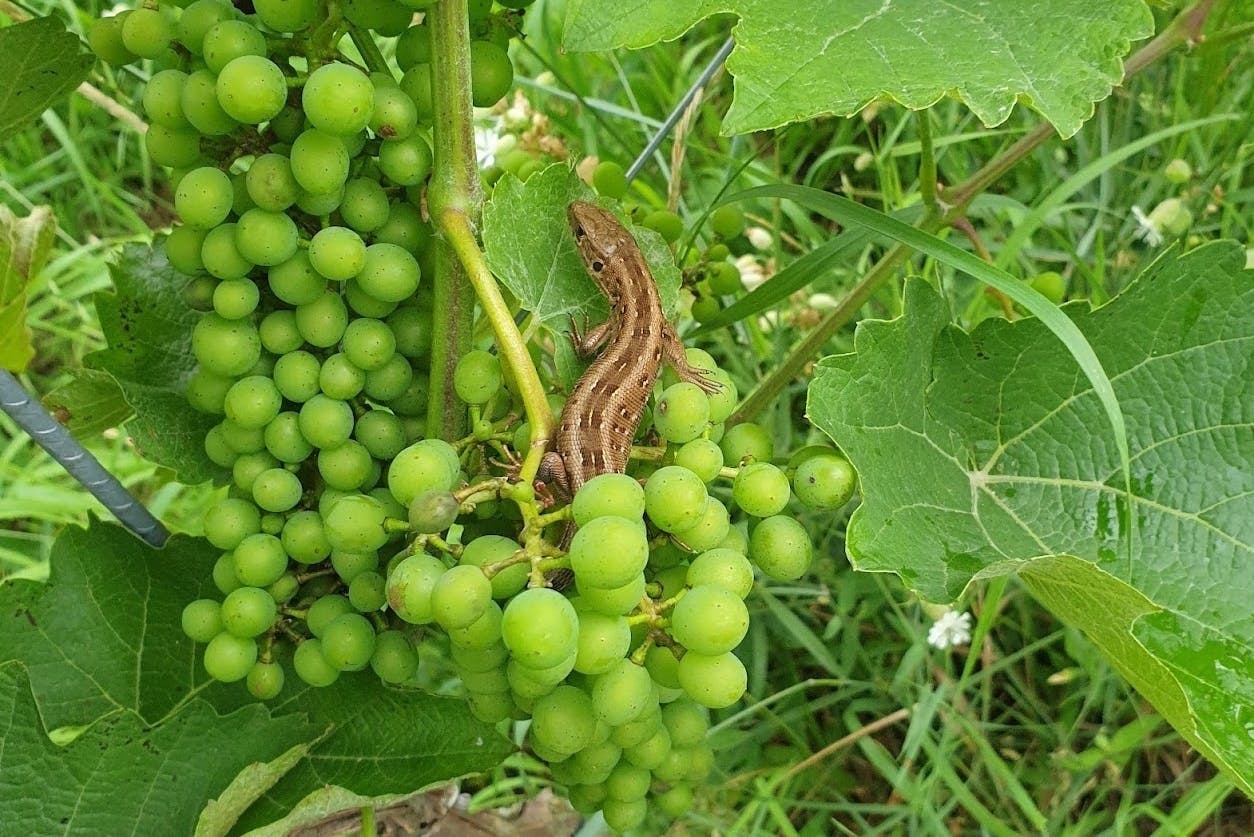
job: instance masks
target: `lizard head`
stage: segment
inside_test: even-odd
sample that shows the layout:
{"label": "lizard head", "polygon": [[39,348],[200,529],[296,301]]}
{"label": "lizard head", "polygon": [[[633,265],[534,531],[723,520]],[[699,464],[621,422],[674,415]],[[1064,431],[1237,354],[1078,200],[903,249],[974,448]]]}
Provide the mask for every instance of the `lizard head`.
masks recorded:
{"label": "lizard head", "polygon": [[602,292],[613,301],[619,292],[618,282],[609,282],[606,277],[607,268],[621,258],[621,254],[631,250],[630,234],[619,220],[608,211],[587,202],[575,201],[568,206],[568,218],[575,240],[577,249],[589,274]]}

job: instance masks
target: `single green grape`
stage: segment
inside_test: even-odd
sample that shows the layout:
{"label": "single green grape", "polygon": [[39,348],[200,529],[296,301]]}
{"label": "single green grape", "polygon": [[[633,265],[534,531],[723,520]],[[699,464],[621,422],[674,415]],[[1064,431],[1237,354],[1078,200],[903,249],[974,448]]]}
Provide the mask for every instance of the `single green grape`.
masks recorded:
{"label": "single green grape", "polygon": [[426,624],[434,620],[432,594],[437,583],[445,572],[445,567],[439,560],[429,555],[419,554],[404,559],[390,571],[387,581],[387,592],[388,602],[393,612],[400,618],[413,624]]}
{"label": "single green grape", "polygon": [[383,321],[369,318],[358,318],[349,323],[342,338],[344,355],[358,368],[368,372],[383,367],[394,356],[396,348],[396,338],[391,328]]}
{"label": "single green grape", "polygon": [[277,580],[287,570],[288,558],[278,537],[263,533],[248,535],[236,546],[233,553],[236,577],[244,585],[255,587],[265,587]]}
{"label": "single green grape", "polygon": [[285,679],[284,671],[281,665],[275,662],[264,662],[258,661],[249,671],[246,677],[246,686],[250,694],[260,700],[269,700],[275,698],[282,690]]}
{"label": "single green grape", "polygon": [[511,599],[504,609],[501,631],[503,640],[515,659],[532,668],[546,668],[559,664],[576,650],[578,635],[578,618],[569,601],[560,593],[550,588],[529,588]]}
{"label": "single green grape", "polygon": [[573,686],[561,685],[547,695],[537,699],[532,709],[532,722],[529,733],[536,743],[562,754],[574,754],[591,743],[596,721],[593,711],[592,700],[586,691]]}
{"label": "single green grape", "polygon": [[664,466],[649,476],[644,488],[646,512],[653,524],[664,531],[672,532],[692,526],[699,522],[704,514],[708,493],[701,478],[688,469],[677,466]]}
{"label": "single green grape", "polygon": [[701,585],[690,589],[679,601],[672,611],[670,629],[675,639],[691,652],[712,656],[730,651],[742,641],[748,630],[749,616],[747,608],[739,595],[722,587],[711,585]]}
{"label": "single green grape", "polygon": [[261,57],[266,56],[266,45],[264,36],[257,28],[244,21],[227,18],[208,28],[202,36],[201,54],[209,70],[215,74],[221,73],[226,66],[235,59],[246,56]]}
{"label": "single green grape", "polygon": [[379,549],[387,540],[387,533],[384,528],[386,513],[382,504],[372,496],[352,495],[341,499],[333,505],[324,517],[324,527],[332,548],[353,552],[365,552]]}
{"label": "single green grape", "polygon": [[181,616],[181,626],[184,633],[195,642],[207,643],[224,630],[223,622],[221,614],[221,603],[212,599],[197,599],[185,606]]}
{"label": "single green grape", "polygon": [[271,378],[260,375],[252,375],[241,379],[232,385],[226,394],[224,405],[226,418],[245,429],[263,428],[277,416],[282,404],[282,397]]}
{"label": "single green grape", "polygon": [[389,202],[385,191],[377,181],[362,176],[347,181],[339,210],[344,221],[351,229],[359,233],[367,233],[379,229],[386,223],[389,216]]}
{"label": "single green grape", "polygon": [[572,515],[577,525],[582,526],[599,517],[613,516],[630,520],[641,520],[645,511],[645,496],[643,488],[637,480],[624,474],[607,473],[595,476],[578,489],[572,502]]}
{"label": "single green grape", "polygon": [[258,17],[266,26],[278,32],[298,32],[308,28],[320,18],[321,6],[318,0],[253,0],[253,6]]}
{"label": "single green grape", "polygon": [[618,663],[628,652],[631,640],[630,629],[626,618],[620,615],[608,615],[584,608],[576,608],[579,625],[578,642],[574,670],[584,674],[594,675],[606,673]]}
{"label": "single green grape", "polygon": [[210,543],[219,549],[232,550],[246,537],[261,532],[260,511],[251,501],[237,498],[228,498],[220,501],[208,509],[203,520],[203,530]]}
{"label": "single green grape", "polygon": [[256,662],[258,650],[255,640],[223,632],[212,638],[205,648],[203,662],[206,672],[215,679],[224,682],[233,682],[243,679]]}
{"label": "single green grape", "polygon": [[321,366],[315,356],[307,351],[299,350],[285,354],[277,360],[272,374],[276,387],[284,398],[295,403],[302,404],[310,399],[319,392],[318,378]]}
{"label": "single green grape", "polygon": [[219,169],[207,166],[195,169],[182,178],[175,194],[175,208],[186,225],[202,229],[210,229],[222,223],[230,212],[233,198],[232,184],[227,174]]}
{"label": "single green grape", "polygon": [[381,680],[387,683],[402,683],[413,677],[417,671],[419,660],[411,642],[401,631],[390,630],[379,633],[375,639],[375,647],[370,662],[371,667]]}
{"label": "single green grape", "polygon": [[338,193],[343,187],[347,178],[350,158],[347,149],[341,139],[332,134],[311,128],[302,132],[293,143],[290,154],[293,175],[302,188],[314,194]]}
{"label": "single green grape", "polygon": [[492,599],[492,585],[479,568],[463,564],[447,570],[436,583],[431,594],[432,613],[435,621],[445,628],[467,628],[483,615]]}
{"label": "single green grape", "polygon": [[747,557],[734,549],[718,547],[704,552],[697,556],[685,570],[687,584],[695,588],[700,585],[713,585],[727,589],[743,599],[751,591],[754,581],[753,568]]}
{"label": "single green grape", "polygon": [[651,700],[656,707],[651,677],[646,669],[633,663],[628,659],[620,659],[609,671],[596,677],[593,682],[591,694],[594,711],[599,719],[612,726],[620,726],[637,718],[645,711]]}
{"label": "single green grape", "polygon": [[299,503],[303,491],[303,487],[297,475],[283,468],[274,468],[261,472],[253,482],[253,497],[258,506],[267,511],[274,512],[282,512],[290,510]]}
{"label": "single green grape", "polygon": [[809,568],[813,555],[813,544],[804,527],[793,518],[777,515],[762,520],[751,532],[749,544],[749,556],[766,575],[777,580],[793,580],[804,574]]}
{"label": "single green grape", "polygon": [[277,613],[276,603],[269,593],[262,589],[250,586],[243,586],[233,591],[226,596],[220,608],[223,628],[236,637],[254,637],[267,631],[274,623]]}
{"label": "single green grape", "polygon": [[331,547],[326,535],[322,520],[318,512],[311,510],[300,510],[289,515],[285,520],[280,536],[281,543],[290,558],[298,563],[309,565],[318,563],[326,559],[331,553]]}
{"label": "single green grape", "polygon": [[706,395],[695,383],[679,382],[668,387],[659,398],[653,413],[653,425],[666,441],[678,444],[685,443],[697,438],[705,429],[709,420],[710,406]]}
{"label": "single green grape", "polygon": [[387,470],[387,485],[398,502],[407,507],[420,492],[430,489],[452,490],[457,479],[460,467],[456,450],[445,441],[437,439],[427,439],[414,443],[398,453]]}
{"label": "single green grape", "polygon": [[811,509],[830,510],[840,508],[851,499],[856,489],[857,475],[851,464],[841,456],[826,451],[803,460],[797,465],[793,480],[793,489],[802,503]]}
{"label": "single green grape", "polygon": [[679,448],[675,455],[675,465],[686,469],[694,473],[708,486],[720,473],[724,462],[721,448],[710,439],[698,438],[686,443]]}
{"label": "single green grape", "polygon": [[764,428],[754,423],[746,422],[734,426],[726,431],[719,443],[724,455],[725,462],[737,466],[744,460],[751,457],[758,461],[769,462],[774,455],[774,445],[770,436]]}
{"label": "single green grape", "polygon": [[675,538],[693,551],[701,552],[719,546],[727,536],[730,530],[729,514],[724,504],[716,497],[708,497],[701,515],[696,522],[689,526],[676,530],[672,533]]}
{"label": "single green grape", "polygon": [[[516,554],[522,548],[517,542],[506,537],[495,535],[482,535],[466,544],[459,560],[461,564],[480,567],[501,562]],[[498,572],[491,578],[492,596],[498,600],[506,600],[523,590],[526,584],[529,572],[529,564],[523,562],[508,567]]]}
{"label": "single green grape", "polygon": [[320,298],[327,289],[327,280],[315,271],[305,250],[301,250],[290,259],[269,269],[268,274],[269,287],[276,297],[290,305],[297,306],[310,303]]}
{"label": "single green grape", "polygon": [[302,104],[309,123],[318,129],[334,135],[353,135],[364,129],[367,125],[373,112],[374,86],[365,74],[348,64],[332,62],[315,69],[309,76],[302,91]]}
{"label": "single green grape", "polygon": [[577,530],[570,545],[569,554],[572,569],[581,586],[597,587],[605,589],[617,588],[627,584],[643,572],[648,560],[649,550],[647,535],[644,527],[640,522],[612,516],[593,518]]}
{"label": "single green grape", "polygon": [[514,70],[507,51],[493,41],[475,40],[470,43],[471,101],[477,107],[491,107],[508,93],[513,84]]}
{"label": "single green grape", "polygon": [[337,293],[328,290],[312,301],[296,307],[296,319],[298,330],[307,342],[318,348],[329,348],[340,341],[348,325],[349,315],[343,300]]}
{"label": "single green grape", "polygon": [[459,359],[454,371],[454,388],[459,398],[467,404],[480,405],[485,403],[501,390],[503,383],[503,376],[499,359],[495,355],[483,350],[471,350]]}
{"label": "single green grape", "polygon": [[316,687],[323,687],[328,686],[335,682],[340,675],[340,670],[329,663],[323,655],[322,650],[322,642],[318,639],[314,638],[305,640],[298,645],[293,656],[293,668],[298,677],[309,685]]}
{"label": "single green grape", "polygon": [[747,683],[747,674],[743,664],[735,655],[729,652],[711,656],[690,651],[680,660],[679,678],[684,691],[697,703],[710,708],[724,708],[730,706],[743,696]]}
{"label": "single green grape", "polygon": [[232,118],[244,124],[257,124],[267,121],[278,114],[284,107],[287,97],[287,86],[281,69],[273,61],[258,55],[243,55],[232,60],[221,69],[216,82],[216,93],[223,110]]}
{"label": "single green grape", "polygon": [[367,618],[357,613],[345,613],[335,618],[323,629],[321,637],[323,656],[331,665],[340,670],[357,671],[367,666],[373,654],[376,636],[374,627]]}
{"label": "single green grape", "polygon": [[768,462],[757,461],[740,468],[733,485],[733,497],[742,510],[756,517],[768,517],[782,512],[786,506],[791,495],[789,480],[782,470]]}

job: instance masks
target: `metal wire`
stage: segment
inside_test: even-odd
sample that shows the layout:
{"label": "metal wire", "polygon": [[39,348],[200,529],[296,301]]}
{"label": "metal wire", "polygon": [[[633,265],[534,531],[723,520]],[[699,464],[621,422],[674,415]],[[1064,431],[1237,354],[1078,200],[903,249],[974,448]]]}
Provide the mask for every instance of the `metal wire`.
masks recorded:
{"label": "metal wire", "polygon": [[12,374],[0,369],[0,408],[6,413],[68,472],[101,502],[122,524],[143,541],[154,547],[163,547],[169,537],[169,531],[58,422],[36,400],[31,397]]}
{"label": "metal wire", "polygon": [[680,100],[644,149],[633,162],[626,173],[626,180],[629,182],[637,176],[677,123],[693,98],[706,86],[730,54],[734,46],[734,41],[730,36],[722,45],[698,78]]}

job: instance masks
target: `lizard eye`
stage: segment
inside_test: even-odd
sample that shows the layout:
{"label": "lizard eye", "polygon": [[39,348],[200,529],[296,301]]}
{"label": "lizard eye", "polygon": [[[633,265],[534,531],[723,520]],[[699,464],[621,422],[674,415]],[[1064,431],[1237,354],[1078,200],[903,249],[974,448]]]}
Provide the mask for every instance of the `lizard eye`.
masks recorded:
{"label": "lizard eye", "polygon": [[604,268],[604,264],[598,260],[592,262],[592,269],[596,272],[600,272]]}
{"label": "lizard eye", "polygon": [[575,228],[575,234],[576,238],[582,239],[585,235],[585,231],[581,225]]}

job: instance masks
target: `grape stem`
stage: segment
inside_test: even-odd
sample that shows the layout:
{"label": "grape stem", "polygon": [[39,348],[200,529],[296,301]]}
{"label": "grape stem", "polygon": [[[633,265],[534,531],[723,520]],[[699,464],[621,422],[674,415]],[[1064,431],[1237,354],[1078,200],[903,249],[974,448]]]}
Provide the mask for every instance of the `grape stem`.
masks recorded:
{"label": "grape stem", "polygon": [[348,22],[348,28],[349,36],[362,58],[369,72],[385,74],[395,82],[395,78],[387,62],[370,33],[354,23]]}

